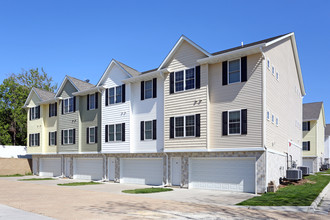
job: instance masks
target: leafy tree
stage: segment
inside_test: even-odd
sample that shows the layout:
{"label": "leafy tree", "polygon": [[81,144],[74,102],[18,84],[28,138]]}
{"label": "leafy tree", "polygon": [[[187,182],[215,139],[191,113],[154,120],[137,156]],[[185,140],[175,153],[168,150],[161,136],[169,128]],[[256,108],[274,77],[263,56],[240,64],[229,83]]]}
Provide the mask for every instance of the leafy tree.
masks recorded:
{"label": "leafy tree", "polygon": [[46,74],[42,68],[42,73],[39,73],[38,68],[35,69],[31,69],[27,71],[23,71],[21,74],[13,74],[9,77],[4,80],[0,86],[0,144],[7,145],[26,145],[27,133],[27,114],[26,110],[22,108],[27,98],[32,87],[36,87],[50,91],[54,91],[57,87],[57,85],[52,85],[52,78]]}

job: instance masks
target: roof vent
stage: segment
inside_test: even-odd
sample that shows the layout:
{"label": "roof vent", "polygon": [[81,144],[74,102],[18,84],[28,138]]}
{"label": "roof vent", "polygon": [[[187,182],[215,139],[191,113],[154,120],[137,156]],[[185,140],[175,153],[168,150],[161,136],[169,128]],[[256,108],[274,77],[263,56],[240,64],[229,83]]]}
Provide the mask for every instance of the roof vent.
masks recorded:
{"label": "roof vent", "polygon": [[88,79],[86,79],[85,82],[89,83],[91,81]]}
{"label": "roof vent", "polygon": [[243,40],[241,43],[241,47],[245,46],[244,45]]}

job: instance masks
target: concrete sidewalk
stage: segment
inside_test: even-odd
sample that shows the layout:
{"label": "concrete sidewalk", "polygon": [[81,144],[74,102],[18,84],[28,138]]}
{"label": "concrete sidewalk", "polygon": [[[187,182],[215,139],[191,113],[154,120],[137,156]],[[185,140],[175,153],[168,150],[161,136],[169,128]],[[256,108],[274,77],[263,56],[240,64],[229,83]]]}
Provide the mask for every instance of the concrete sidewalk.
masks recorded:
{"label": "concrete sidewalk", "polygon": [[53,218],[48,217],[40,215],[30,212],[25,211],[11,207],[4,205],[0,204],[0,219],[4,219],[19,220],[23,219],[26,220],[53,220]]}

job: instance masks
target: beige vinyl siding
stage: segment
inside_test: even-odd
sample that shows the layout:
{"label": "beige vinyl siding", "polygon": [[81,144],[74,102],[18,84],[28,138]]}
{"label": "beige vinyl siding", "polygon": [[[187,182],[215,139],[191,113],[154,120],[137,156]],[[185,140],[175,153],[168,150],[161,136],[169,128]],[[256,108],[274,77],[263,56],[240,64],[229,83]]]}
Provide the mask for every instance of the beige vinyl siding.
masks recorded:
{"label": "beige vinyl siding", "polygon": [[[262,59],[261,54],[247,56],[247,82],[241,82],[222,86],[222,63],[213,64],[209,65],[209,93],[210,105],[209,109],[210,115],[209,126],[210,128],[208,133],[210,141],[209,148],[229,148],[262,147]],[[240,110],[241,109],[247,109],[247,135],[232,135],[222,136],[222,111]]]}
{"label": "beige vinyl siding", "polygon": [[[45,153],[56,153],[57,151],[57,147],[58,143],[57,141],[57,145],[53,145],[49,146],[49,132],[52,132],[57,131],[57,126],[58,116],[52,116],[54,117],[49,117],[49,104],[45,104],[47,105],[42,105],[42,107],[44,110],[42,115],[44,122],[44,126],[45,131],[43,137],[45,145]],[[59,111],[57,109],[57,115],[59,114]],[[57,135],[58,137],[58,134]]]}
{"label": "beige vinyl siding", "polygon": [[[81,147],[80,151],[83,152],[96,152],[101,150],[101,125],[100,127],[101,120],[100,116],[101,102],[101,96],[98,92],[98,109],[88,110],[87,109],[87,95],[85,96],[81,96],[79,97],[80,103],[79,102],[81,128],[79,136],[80,138]],[[87,128],[90,127],[94,127],[97,126],[98,128],[97,135],[98,133],[97,142],[98,143],[92,144],[88,144],[87,141]]]}
{"label": "beige vinyl siding", "polygon": [[[76,97],[76,111],[72,113],[62,114],[62,106],[63,102],[62,99],[59,103],[58,113],[59,115],[59,126],[57,138],[58,148],[59,153],[60,152],[78,152],[79,150],[79,101],[79,97]],[[66,145],[62,145],[61,142],[62,135],[61,132],[64,129],[76,129],[75,134],[75,144]],[[72,93],[77,91],[73,85],[68,81],[67,81],[65,86],[64,86],[63,90],[59,96],[63,98],[64,99],[69,97],[73,97]]]}
{"label": "beige vinyl siding", "polygon": [[[38,119],[30,120],[30,108],[27,108],[27,152],[28,154],[33,153],[42,153],[43,151],[44,142],[43,133],[44,122],[43,121],[43,114],[44,110],[41,105],[40,110],[40,119]],[[35,133],[40,133],[40,146],[36,146],[30,147],[29,144],[29,134],[33,134]],[[29,103],[28,104],[29,107],[33,107],[38,106],[39,101],[40,103],[39,99],[35,93],[34,93]]]}
{"label": "beige vinyl siding", "polygon": [[[208,69],[207,65],[201,65],[201,85],[200,89],[196,89],[170,94],[170,75],[167,74],[164,84],[164,143],[165,149],[174,148],[206,148],[207,144],[207,101],[206,103],[207,95]],[[172,117],[189,115],[193,115],[196,114],[200,114],[200,137],[174,138],[170,140],[170,118]],[[199,65],[196,61],[207,56],[186,42],[183,42],[174,55],[172,60],[167,67],[170,72],[173,72],[194,67]]]}
{"label": "beige vinyl siding", "polygon": [[310,121],[310,131],[303,131],[303,141],[310,141],[310,151],[303,151],[303,156],[316,156],[317,154],[317,134],[318,126],[317,121],[313,120],[314,121]]}
{"label": "beige vinyl siding", "polygon": [[318,126],[317,133],[317,152],[316,152],[318,157],[320,157],[324,158],[324,148],[325,130],[325,126],[323,118],[324,118],[324,108],[322,107],[321,113],[320,113],[317,125]]}
{"label": "beige vinyl siding", "polygon": [[[285,39],[276,43],[268,48],[265,52],[266,60],[270,59],[270,69],[266,68],[266,110],[270,110],[270,120],[266,122],[266,144],[267,148],[282,152],[288,152],[288,141],[290,140],[302,147],[302,101],[299,81],[298,80],[298,75],[293,52],[291,40],[289,39]],[[279,125],[277,128],[276,124],[271,122],[271,118],[272,114],[279,119]],[[274,66],[275,70],[279,72],[279,80],[276,79],[276,71],[274,76],[271,71],[272,66]]]}

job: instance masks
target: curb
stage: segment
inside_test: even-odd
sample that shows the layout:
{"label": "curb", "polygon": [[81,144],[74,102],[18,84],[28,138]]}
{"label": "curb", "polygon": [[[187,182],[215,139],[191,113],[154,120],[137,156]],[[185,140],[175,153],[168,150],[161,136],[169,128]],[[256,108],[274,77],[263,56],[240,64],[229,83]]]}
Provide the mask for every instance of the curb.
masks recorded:
{"label": "curb", "polygon": [[312,203],[309,207],[308,209],[308,213],[314,213],[316,208],[317,208],[319,204],[327,193],[330,188],[330,181],[328,184],[322,191],[318,196]]}

